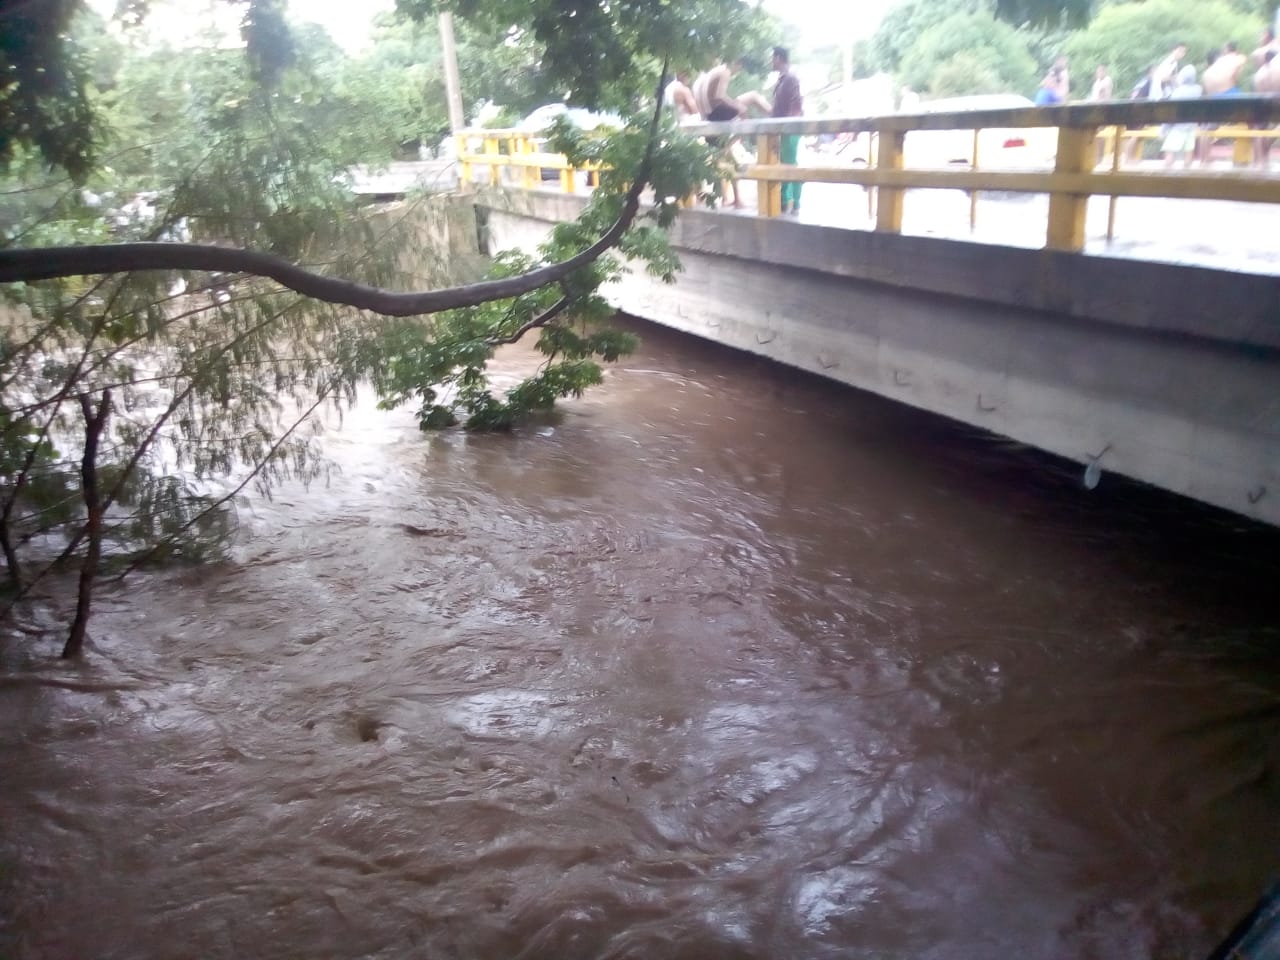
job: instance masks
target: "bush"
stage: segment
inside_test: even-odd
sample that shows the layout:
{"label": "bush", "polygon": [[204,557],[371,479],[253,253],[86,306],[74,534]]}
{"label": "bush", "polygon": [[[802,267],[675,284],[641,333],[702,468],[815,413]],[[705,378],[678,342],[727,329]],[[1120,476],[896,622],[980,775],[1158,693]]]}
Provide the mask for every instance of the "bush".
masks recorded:
{"label": "bush", "polygon": [[1025,35],[984,13],[961,13],[952,16],[923,32],[907,50],[902,60],[899,79],[915,88],[937,96],[961,93],[1033,93],[1038,81],[1037,65],[1029,52]]}
{"label": "bush", "polygon": [[[1098,64],[1107,64],[1114,79],[1116,96],[1125,96],[1143,77],[1147,68],[1164,59],[1178,42],[1188,46],[1187,62],[1204,71],[1207,51],[1220,48],[1229,41],[1235,41],[1246,54],[1252,50],[1265,25],[1262,18],[1244,13],[1223,0],[1198,0],[1194,4],[1181,0],[1149,0],[1143,3],[1120,4],[1103,9],[1087,29],[1075,34],[1067,41],[1066,49],[1077,77],[1089,77]],[[1241,80],[1251,78],[1252,70],[1246,67]]]}

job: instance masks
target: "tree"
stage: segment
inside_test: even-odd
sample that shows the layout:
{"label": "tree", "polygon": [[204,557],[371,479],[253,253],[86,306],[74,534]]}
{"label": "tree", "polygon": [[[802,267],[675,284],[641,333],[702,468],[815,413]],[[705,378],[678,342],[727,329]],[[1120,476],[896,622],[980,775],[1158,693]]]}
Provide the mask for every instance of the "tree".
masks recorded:
{"label": "tree", "polygon": [[46,2],[13,4],[13,9],[0,8],[0,163],[0,171],[11,162],[17,150],[26,144],[34,148],[51,163],[66,168],[75,177],[85,176],[92,164],[94,116],[88,93],[88,71],[81,51],[68,38],[69,25],[80,4],[80,0],[50,0]]}
{"label": "tree", "polygon": [[[357,101],[307,55],[312,39],[280,34],[273,4],[254,4],[245,30],[266,30],[244,57],[234,51],[188,52],[176,63],[142,55],[96,91],[87,69],[80,90],[105,134],[87,144],[47,139],[40,128],[50,105],[36,102],[20,125],[10,124],[0,161],[11,181],[4,202],[12,214],[0,254],[0,284],[10,316],[0,346],[0,548],[6,561],[12,610],[52,571],[79,569],[78,600],[63,655],[77,655],[84,641],[95,579],[107,569],[125,571],[158,557],[203,555],[226,529],[232,497],[247,483],[271,484],[286,476],[312,477],[319,468],[304,428],[312,409],[350,399],[357,381],[372,378],[388,405],[417,401],[423,427],[443,426],[462,412],[472,427],[498,428],[600,380],[599,363],[615,359],[633,346],[628,336],[598,326],[609,310],[596,289],[622,268],[611,247],[669,279],[676,266],[659,233],[676,211],[666,200],[642,213],[639,193],[651,182],[660,197],[687,196],[713,175],[707,149],[660,126],[658,113],[603,145],[561,131],[563,149],[610,165],[581,223],[562,226],[537,258],[504,256],[482,283],[402,293],[400,219],[362,217],[342,184],[364,138],[345,112]],[[546,360],[539,372],[502,396],[492,394],[483,371],[495,348],[535,331]],[[642,62],[637,49],[636,72],[658,77],[656,53]],[[50,163],[73,175],[42,174]]]}
{"label": "tree", "polygon": [[985,13],[968,13],[951,16],[920,34],[904,53],[900,68],[900,77],[909,85],[937,96],[997,92],[1032,92],[1039,72],[1028,50],[1025,35]]}
{"label": "tree", "polygon": [[763,45],[778,34],[759,30],[764,13],[737,0],[702,0],[679,4],[666,0],[622,0],[606,3],[588,0],[397,0],[397,10],[413,20],[430,21],[442,10],[451,10],[470,27],[534,51],[543,69],[543,91],[584,106],[628,112],[653,85],[664,59],[678,67],[700,66],[716,57],[756,52],[763,56]]}
{"label": "tree", "polygon": [[948,3],[937,0],[904,0],[889,10],[870,39],[868,53],[873,70],[897,74],[908,51],[919,39],[922,34],[951,16],[961,13],[971,13],[991,9],[985,0],[962,0],[958,3]]}
{"label": "tree", "polygon": [[1200,67],[1203,54],[1234,40],[1246,51],[1265,25],[1261,19],[1238,11],[1223,0],[1202,0],[1194,5],[1172,0],[1147,0],[1147,2],[1119,4],[1102,9],[1089,27],[1069,38],[1065,47],[1077,71],[1087,71],[1099,64],[1108,64],[1118,93],[1122,95],[1140,80],[1147,68],[1163,59],[1178,42],[1188,44],[1188,61]]}
{"label": "tree", "polygon": [[1001,19],[1011,24],[1035,28],[1080,27],[1094,14],[1095,0],[995,0],[995,13]]}

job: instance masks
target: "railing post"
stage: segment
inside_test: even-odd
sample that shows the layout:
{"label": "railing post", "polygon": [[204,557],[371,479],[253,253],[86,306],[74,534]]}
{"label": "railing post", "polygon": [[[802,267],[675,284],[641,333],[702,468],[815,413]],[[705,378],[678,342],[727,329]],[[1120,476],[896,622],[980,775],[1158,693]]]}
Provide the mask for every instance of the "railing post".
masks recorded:
{"label": "railing post", "polygon": [[576,192],[575,172],[573,167],[567,166],[562,168],[560,177],[562,190],[567,194],[572,194]]}
{"label": "railing post", "polygon": [[[978,191],[974,190],[969,192],[970,206],[970,230],[972,234],[976,229],[976,224],[978,197]],[[971,169],[975,171],[979,170],[979,138],[980,130],[975,128],[973,132],[972,157]]]}
{"label": "railing post", "polygon": [[1244,131],[1245,137],[1236,136],[1233,138],[1232,165],[1237,168],[1246,168],[1251,166],[1253,158],[1253,147],[1251,139],[1247,139],[1248,131],[1247,127]]}
{"label": "railing post", "polygon": [[[902,188],[877,186],[876,190],[877,204],[876,229],[883,232],[900,233],[902,228],[904,194]],[[875,167],[880,170],[902,170],[904,166],[904,149],[906,133],[901,130],[887,130],[880,133]]]}
{"label": "railing post", "polygon": [[[540,185],[541,177],[541,168],[530,166],[523,166],[522,173],[522,182],[525,189],[535,189]],[[522,155],[529,155],[535,152],[535,146],[530,138],[523,135],[517,142],[518,152]]]}
{"label": "railing post", "polygon": [[[776,217],[781,216],[781,183],[777,181],[757,181],[757,212],[759,216]],[[780,165],[780,150],[781,136],[774,134],[765,134],[757,137],[757,160],[761,165]]]}
{"label": "railing post", "polygon": [[[497,187],[501,185],[502,179],[500,167],[495,163],[491,163],[487,165],[488,167],[488,184],[492,187]],[[493,156],[499,154],[499,141],[493,137],[485,137],[483,143],[483,150],[486,155]]]}
{"label": "railing post", "polygon": [[459,183],[470,183],[472,174],[471,165],[465,158],[469,155],[469,145],[468,138],[462,134],[457,134],[455,138],[455,151],[459,161]]}
{"label": "railing post", "polygon": [[[1086,218],[1089,194],[1054,192],[1050,196],[1046,246],[1051,249],[1078,252],[1084,248]],[[1059,127],[1055,173],[1078,174],[1091,172],[1094,165],[1096,127]]]}
{"label": "railing post", "polygon": [[[1122,134],[1127,128],[1118,126],[1113,128],[1111,173],[1118,173],[1120,169],[1121,155],[1121,146]],[[1107,237],[1108,244],[1114,240],[1114,236],[1118,197],[1113,194],[1109,197],[1108,210]]]}
{"label": "railing post", "polygon": [[[867,164],[869,168],[875,164],[878,153],[878,133],[874,131],[868,131],[868,141]],[[870,225],[874,222],[875,214],[875,200],[876,190],[867,184],[864,188],[867,204],[867,220]],[[856,142],[854,146],[856,151]]]}

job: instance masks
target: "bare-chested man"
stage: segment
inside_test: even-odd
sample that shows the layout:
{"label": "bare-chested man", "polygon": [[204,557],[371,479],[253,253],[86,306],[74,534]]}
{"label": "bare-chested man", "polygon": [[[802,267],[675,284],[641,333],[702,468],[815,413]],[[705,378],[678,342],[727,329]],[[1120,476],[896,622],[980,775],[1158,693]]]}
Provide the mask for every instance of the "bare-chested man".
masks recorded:
{"label": "bare-chested man", "polygon": [[[746,116],[752,107],[768,114],[772,106],[758,92],[753,91],[736,98],[729,95],[730,80],[742,67],[741,57],[725,63],[721,63],[702,73],[696,78],[692,86],[692,92],[699,112],[704,120],[712,122],[726,122]],[[743,207],[737,178],[726,178],[725,182],[734,208]],[[733,166],[733,160],[728,156],[730,145],[723,137],[706,137],[708,144],[725,149],[725,167]]]}
{"label": "bare-chested man", "polygon": [[1203,73],[1202,82],[1206,96],[1214,96],[1233,95],[1239,93],[1238,83],[1240,74],[1248,59],[1245,55],[1239,52],[1238,45],[1233,42],[1227,44],[1223,50]]}

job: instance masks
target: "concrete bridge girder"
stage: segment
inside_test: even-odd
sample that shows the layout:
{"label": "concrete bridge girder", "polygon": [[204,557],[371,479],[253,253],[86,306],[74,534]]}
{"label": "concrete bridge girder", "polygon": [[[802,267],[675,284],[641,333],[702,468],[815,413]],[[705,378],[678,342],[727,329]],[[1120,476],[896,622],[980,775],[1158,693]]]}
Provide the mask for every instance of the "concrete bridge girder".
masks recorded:
{"label": "concrete bridge girder", "polygon": [[[692,211],[683,213],[671,237],[685,267],[676,285],[665,285],[637,270],[609,290],[610,299],[628,313],[1001,434],[1102,470],[1122,474],[1277,525],[1280,520],[1280,280],[1271,277],[934,239],[836,230],[783,221]],[[485,197],[494,247],[532,248],[558,219],[575,216],[581,199],[514,191]]]}

